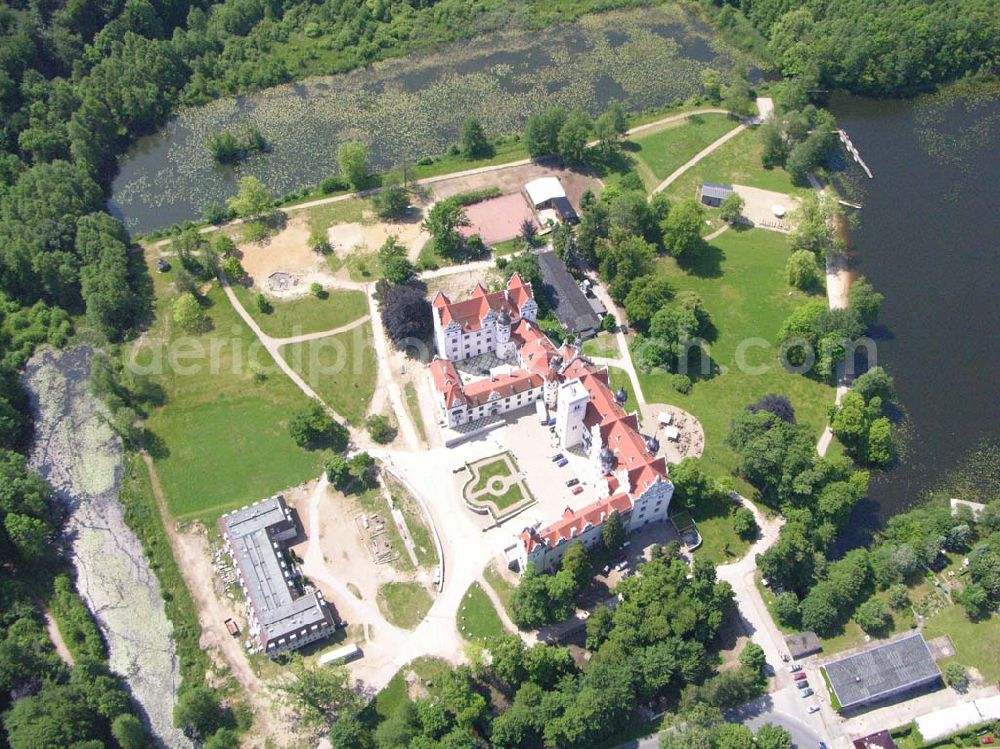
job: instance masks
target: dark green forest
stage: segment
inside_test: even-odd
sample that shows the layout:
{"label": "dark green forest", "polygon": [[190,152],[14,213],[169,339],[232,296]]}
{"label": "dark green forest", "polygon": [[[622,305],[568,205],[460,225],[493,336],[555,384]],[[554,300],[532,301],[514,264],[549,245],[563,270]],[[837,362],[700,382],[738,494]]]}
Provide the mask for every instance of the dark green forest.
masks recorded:
{"label": "dark green forest", "polygon": [[[62,519],[48,486],[28,469],[24,456],[30,440],[30,408],[17,375],[37,344],[64,345],[73,334],[74,321],[117,341],[143,325],[150,313],[149,283],[142,260],[121,224],[104,210],[117,159],[141,135],[155,130],[179,107],[316,74],[343,72],[381,59],[500,29],[540,27],[608,8],[642,4],[637,0],[332,0],[312,2],[265,0],[21,0],[0,2],[0,702],[6,733],[0,732],[0,747],[145,746],[148,742],[118,681],[105,671],[100,635],[60,574],[58,535]],[[455,735],[452,745],[501,730],[509,746],[543,741],[582,746],[622,727],[635,701],[700,699],[723,704],[752,685],[711,676],[708,647],[730,600],[710,569],[697,567],[692,581],[669,553],[649,564],[643,579],[663,584],[656,591],[635,579],[623,588],[625,603],[593,636],[594,662],[581,672],[560,651],[539,656],[510,653],[511,669],[456,674],[468,703],[450,705],[433,728],[408,708],[379,727],[360,725],[364,740],[388,747]],[[892,0],[885,2],[806,0],[705,0],[691,4],[789,80],[783,97],[789,109],[799,110],[821,90],[839,88],[876,95],[906,93],[997,65],[1000,13],[991,0]],[[77,639],[77,665],[71,670],[57,658],[44,629],[38,597],[46,599]],[[831,511],[854,498],[852,480],[827,465],[798,465],[789,457],[787,475],[822,472]],[[782,455],[799,456],[794,430],[772,422],[754,428],[785,444]],[[835,526],[833,519],[798,517],[809,533]],[[497,720],[485,708],[488,693],[511,707]],[[787,586],[808,599],[812,577]],[[994,580],[983,578],[984,596],[996,596]],[[777,499],[788,488],[780,483],[770,489]]]}

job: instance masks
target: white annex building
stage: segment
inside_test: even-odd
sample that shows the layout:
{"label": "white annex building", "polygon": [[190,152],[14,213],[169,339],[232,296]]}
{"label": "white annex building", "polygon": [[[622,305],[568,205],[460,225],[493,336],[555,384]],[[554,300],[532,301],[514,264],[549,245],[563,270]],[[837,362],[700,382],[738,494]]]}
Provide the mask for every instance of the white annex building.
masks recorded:
{"label": "white annex building", "polygon": [[[577,510],[567,507],[560,518],[547,526],[527,528],[519,535],[518,567],[522,570],[530,563],[542,571],[556,568],[570,542],[578,540],[591,547],[599,542],[603,523],[613,511],[621,516],[625,529],[632,531],[648,523],[667,519],[673,488],[664,458],[655,456],[660,447],[655,439],[641,436],[637,414],[624,412],[625,392],[612,393],[606,368],[593,364],[574,346],[556,347],[535,324],[537,308],[530,285],[515,273],[503,291],[489,293],[478,283],[469,299],[455,303],[439,291],[432,303],[437,354],[429,369],[441,417],[450,428],[492,417],[541,401],[556,409],[556,432],[562,448],[586,454],[592,475],[583,478],[596,487],[599,500]],[[488,352],[511,363],[506,372],[465,384],[453,363]]]}

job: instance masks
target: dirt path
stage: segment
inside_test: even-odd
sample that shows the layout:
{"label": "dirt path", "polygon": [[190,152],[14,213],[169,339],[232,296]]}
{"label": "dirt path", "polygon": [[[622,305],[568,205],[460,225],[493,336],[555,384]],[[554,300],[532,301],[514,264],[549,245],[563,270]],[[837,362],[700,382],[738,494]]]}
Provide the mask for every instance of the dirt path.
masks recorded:
{"label": "dirt path", "polygon": [[74,658],[67,647],[56,622],[50,614],[48,610],[39,602],[43,609],[46,628],[50,639],[58,655],[68,666],[73,667],[75,663]]}
{"label": "dirt path", "polygon": [[337,328],[284,338],[273,338],[272,340],[278,347],[287,345],[315,340],[347,332],[362,325],[371,319],[370,315],[363,315],[363,316],[351,322]]}
{"label": "dirt path", "polygon": [[663,190],[679,178],[688,170],[704,158],[720,147],[747,128],[745,124],[740,124],[708,146],[683,165],[676,170],[658,185],[653,190],[650,194],[650,201],[653,195]]}
{"label": "dirt path", "polygon": [[498,616],[506,629],[511,632],[518,634],[526,641],[529,647],[535,639],[534,633],[520,633],[517,627],[510,618],[502,602],[496,592],[488,582],[481,572],[477,581],[492,603]]}

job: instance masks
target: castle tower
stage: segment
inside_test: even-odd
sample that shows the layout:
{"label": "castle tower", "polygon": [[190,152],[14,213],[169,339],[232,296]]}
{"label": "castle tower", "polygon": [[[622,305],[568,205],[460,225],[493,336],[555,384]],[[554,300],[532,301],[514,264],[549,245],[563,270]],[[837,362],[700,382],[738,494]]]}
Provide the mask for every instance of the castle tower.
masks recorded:
{"label": "castle tower", "polygon": [[500,314],[495,324],[496,330],[496,355],[500,358],[506,358],[512,351],[512,347],[510,341],[512,321],[507,311],[503,310]]}
{"label": "castle tower", "polygon": [[590,398],[589,393],[579,380],[572,380],[563,384],[559,389],[556,419],[556,432],[559,437],[561,447],[567,449],[575,446],[583,442],[586,429],[584,421],[586,411]]}

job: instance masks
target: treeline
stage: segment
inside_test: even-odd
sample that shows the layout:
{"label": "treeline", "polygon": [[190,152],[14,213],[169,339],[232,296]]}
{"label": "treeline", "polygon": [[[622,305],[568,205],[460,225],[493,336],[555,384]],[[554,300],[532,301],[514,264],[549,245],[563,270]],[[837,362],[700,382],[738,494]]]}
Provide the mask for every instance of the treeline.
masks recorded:
{"label": "treeline", "polygon": [[1000,55],[1000,21],[995,4],[987,0],[888,0],[879,4],[856,0],[793,2],[789,0],[713,0],[709,5],[720,8],[716,17],[721,28],[737,34],[752,46],[754,40],[744,27],[747,21],[767,39],[757,50],[766,52],[780,71],[798,90],[841,89],[872,95],[887,96],[917,90],[996,65]]}
{"label": "treeline", "polygon": [[508,634],[486,641],[483,653],[473,653],[471,665],[458,667],[433,683],[430,696],[412,701],[405,699],[391,715],[378,716],[373,708],[346,710],[333,726],[330,738],[335,749],[420,749],[497,747],[501,749],[536,746],[585,747],[607,739],[623,729],[639,706],[659,707],[679,701],[685,709],[706,705],[723,708],[757,694],[763,681],[763,653],[750,646],[738,669],[711,676],[711,646],[733,603],[730,585],[716,580],[714,566],[698,559],[692,569],[670,549],[661,549],[631,577],[617,585],[618,603],[616,609],[598,608],[587,624],[588,663],[581,668],[568,649],[539,643],[528,648],[518,635]]}

